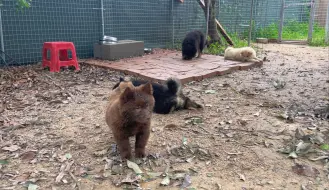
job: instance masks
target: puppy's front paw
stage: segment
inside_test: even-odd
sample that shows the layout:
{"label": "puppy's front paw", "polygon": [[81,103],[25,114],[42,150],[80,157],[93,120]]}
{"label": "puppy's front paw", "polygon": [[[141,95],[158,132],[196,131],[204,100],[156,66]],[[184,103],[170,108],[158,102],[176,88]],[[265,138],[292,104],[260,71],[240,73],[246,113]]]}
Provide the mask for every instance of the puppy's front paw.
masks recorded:
{"label": "puppy's front paw", "polygon": [[146,156],[145,149],[136,149],[135,152],[135,157],[138,158],[144,158]]}
{"label": "puppy's front paw", "polygon": [[122,160],[131,159],[132,155],[131,157],[131,152],[125,151],[127,152],[124,152],[120,153],[121,157]]}

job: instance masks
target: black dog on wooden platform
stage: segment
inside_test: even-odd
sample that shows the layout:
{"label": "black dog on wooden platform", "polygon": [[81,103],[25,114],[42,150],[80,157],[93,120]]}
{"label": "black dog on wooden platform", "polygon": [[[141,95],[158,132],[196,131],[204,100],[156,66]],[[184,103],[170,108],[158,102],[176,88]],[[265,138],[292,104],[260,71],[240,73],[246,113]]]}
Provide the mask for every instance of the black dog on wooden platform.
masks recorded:
{"label": "black dog on wooden platform", "polygon": [[[154,83],[152,83],[153,93],[153,94],[155,101],[154,112],[160,114],[168,114],[178,110],[189,109],[202,108],[202,106],[193,101],[182,93],[182,86],[180,80],[175,78],[168,78],[164,84]],[[135,87],[139,86],[147,83],[147,81],[146,81],[134,79],[130,80]],[[126,80],[121,77],[119,82],[111,89],[113,89],[117,88],[121,82]]]}
{"label": "black dog on wooden platform", "polygon": [[204,47],[206,43],[206,40],[204,35],[201,31],[195,30],[186,34],[186,36],[183,41],[182,44],[182,56],[184,60],[190,60],[194,57],[200,58]]}

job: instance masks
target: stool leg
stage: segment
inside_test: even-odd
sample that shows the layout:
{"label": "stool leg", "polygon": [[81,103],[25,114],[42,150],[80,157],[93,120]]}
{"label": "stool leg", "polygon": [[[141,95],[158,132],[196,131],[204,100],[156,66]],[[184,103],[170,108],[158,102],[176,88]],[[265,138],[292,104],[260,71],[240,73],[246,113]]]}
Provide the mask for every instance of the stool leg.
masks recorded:
{"label": "stool leg", "polygon": [[58,50],[55,48],[53,48],[50,53],[51,53],[50,58],[51,65],[50,66],[50,72],[59,72],[60,70],[60,68],[58,60]]}
{"label": "stool leg", "polygon": [[76,70],[79,71],[80,70],[79,65],[77,59],[75,47],[73,46],[71,50],[72,52],[72,60],[74,61],[75,65],[74,65]]}

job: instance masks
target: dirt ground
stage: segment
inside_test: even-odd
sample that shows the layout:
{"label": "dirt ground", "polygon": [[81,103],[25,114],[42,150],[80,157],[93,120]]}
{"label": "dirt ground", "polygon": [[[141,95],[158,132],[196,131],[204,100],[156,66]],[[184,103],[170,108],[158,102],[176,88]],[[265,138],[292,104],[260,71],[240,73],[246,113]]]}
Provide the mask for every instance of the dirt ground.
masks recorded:
{"label": "dirt ground", "polygon": [[[327,147],[321,145],[329,143],[329,121],[325,112],[320,109],[329,104],[329,49],[303,46],[267,44],[262,46],[259,52],[269,60],[261,67],[246,71],[239,71],[234,73],[184,85],[184,93],[205,106],[203,110],[187,110],[168,115],[153,114],[152,123],[152,132],[147,148],[150,156],[143,160],[134,160],[145,173],[136,177],[135,173],[124,164],[119,162],[112,135],[104,120],[104,110],[111,87],[117,82],[120,74],[99,68],[81,65],[81,72],[65,71],[56,74],[42,69],[40,64],[37,65],[0,69],[0,189],[42,189],[65,190],[78,189],[82,190],[95,189],[134,189],[138,186],[144,189],[206,189],[210,190],[223,189],[329,189],[329,155]],[[305,143],[297,145],[297,155],[291,154],[294,159],[283,153],[278,150],[291,144],[293,150],[299,142]],[[160,186],[160,182],[167,183],[166,173],[170,178],[169,186]],[[302,164],[313,167],[301,167],[297,164]],[[320,156],[318,161],[309,160]]]}

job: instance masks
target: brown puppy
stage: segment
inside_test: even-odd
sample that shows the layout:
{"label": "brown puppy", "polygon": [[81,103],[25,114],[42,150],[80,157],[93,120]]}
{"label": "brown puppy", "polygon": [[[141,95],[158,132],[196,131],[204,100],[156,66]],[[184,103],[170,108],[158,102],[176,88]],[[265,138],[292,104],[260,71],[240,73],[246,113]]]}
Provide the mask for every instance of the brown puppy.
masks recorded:
{"label": "brown puppy", "polygon": [[115,100],[119,98],[119,97],[124,91],[127,87],[131,87],[129,88],[134,89],[134,85],[130,82],[125,81],[120,83],[118,88],[114,89],[113,90],[110,94],[109,98],[108,101],[109,99],[109,104],[108,106],[112,104],[114,101]]}
{"label": "brown puppy", "polygon": [[153,92],[152,85],[149,83],[138,87],[134,87],[131,82],[121,82],[119,87],[112,92],[110,96],[108,106],[106,110],[106,124],[110,127],[112,131],[120,153],[122,159],[131,159],[131,149],[129,141],[129,137],[136,136],[135,151],[135,157],[145,157],[145,149],[150,133],[150,126],[152,113],[155,101],[153,97]]}
{"label": "brown puppy", "polygon": [[[183,94],[182,89],[182,85],[179,79],[175,78],[169,78],[163,83],[155,83],[157,82],[152,83],[153,93],[153,94],[155,101],[155,105],[153,110],[155,113],[162,114],[168,114],[174,112],[172,111],[187,109],[197,109],[202,108],[202,106]],[[120,81],[112,88],[113,90],[117,89],[119,85],[123,85],[120,83],[126,83],[127,81],[131,81],[134,86],[139,86],[147,83],[147,81],[135,79],[128,79],[120,78]]]}

